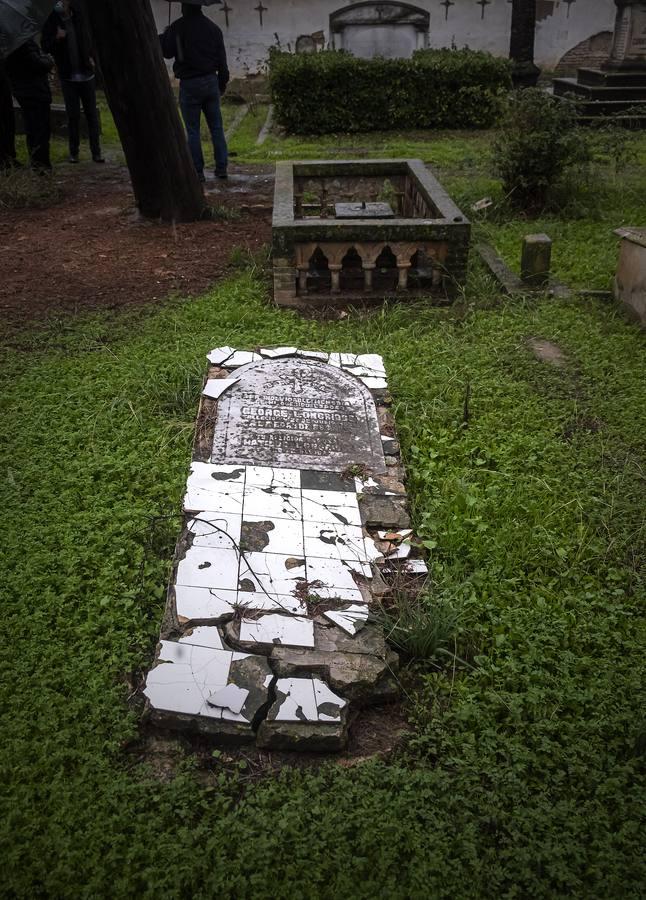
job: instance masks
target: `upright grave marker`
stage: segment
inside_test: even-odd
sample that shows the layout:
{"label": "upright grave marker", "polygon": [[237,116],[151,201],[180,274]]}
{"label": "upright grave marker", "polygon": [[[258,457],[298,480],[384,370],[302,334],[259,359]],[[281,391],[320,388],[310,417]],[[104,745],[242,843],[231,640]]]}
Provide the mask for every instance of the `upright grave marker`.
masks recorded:
{"label": "upright grave marker", "polygon": [[381,629],[370,621],[370,610],[394,580],[418,585],[427,570],[422,560],[414,559],[399,450],[388,405],[386,373],[380,356],[331,353],[270,347],[252,352],[225,347],[212,351],[198,421],[193,460],[184,499],[185,525],[178,544],[156,664],[149,672],[145,691],[152,720],[166,726],[207,732],[223,740],[275,748],[337,750],[345,746],[352,717],[362,705],[396,698],[397,655],[388,649]]}

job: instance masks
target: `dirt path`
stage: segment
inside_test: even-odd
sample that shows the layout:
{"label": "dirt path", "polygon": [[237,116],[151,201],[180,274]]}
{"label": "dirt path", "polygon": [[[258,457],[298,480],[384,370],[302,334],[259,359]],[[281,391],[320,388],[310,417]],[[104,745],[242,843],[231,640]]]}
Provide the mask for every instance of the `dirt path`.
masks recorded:
{"label": "dirt path", "polygon": [[77,167],[59,166],[55,176],[63,183],[64,201],[45,210],[0,210],[0,318],[6,323],[17,324],[62,311],[80,312],[96,308],[112,308],[158,300],[178,292],[184,295],[197,294],[213,285],[228,267],[232,249],[239,247],[255,251],[270,240],[273,176],[271,167],[234,167],[228,183],[207,181],[206,190],[211,203],[240,213],[234,220],[172,226],[140,221],[136,213],[126,168],[108,165],[101,169],[83,164]]}

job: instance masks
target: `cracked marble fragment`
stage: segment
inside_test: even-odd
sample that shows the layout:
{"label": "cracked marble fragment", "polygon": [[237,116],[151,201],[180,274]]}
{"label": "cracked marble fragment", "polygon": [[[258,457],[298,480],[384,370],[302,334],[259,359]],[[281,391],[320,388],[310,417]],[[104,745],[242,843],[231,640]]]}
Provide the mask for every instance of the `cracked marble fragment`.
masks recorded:
{"label": "cracked marble fragment", "polygon": [[[347,587],[341,588],[324,586],[313,582],[308,587],[308,596],[311,602],[324,601],[336,601],[340,603],[368,603],[368,597],[364,595],[359,586]],[[369,596],[369,592],[366,586],[366,592]]]}
{"label": "cracked marble fragment", "polygon": [[270,488],[275,491],[279,491],[285,489],[290,493],[299,493],[301,485],[301,470],[295,469],[261,466],[246,466],[246,485],[249,487]]}
{"label": "cracked marble fragment", "polygon": [[223,622],[233,617],[235,610],[237,591],[222,591],[213,589],[180,585],[175,585],[174,589],[176,613],[180,623],[186,623],[192,621],[204,621]]}
{"label": "cracked marble fragment", "polygon": [[218,399],[222,393],[233,385],[237,383],[237,379],[208,379],[203,389],[202,394],[204,396],[211,399]]}
{"label": "cracked marble fragment", "polygon": [[368,561],[363,532],[359,526],[343,525],[341,523],[329,524],[310,522],[304,522],[304,545],[306,557],[313,557],[344,560],[353,560]]}
{"label": "cracked marble fragment", "polygon": [[222,548],[233,550],[237,550],[240,544],[242,517],[241,513],[221,514],[211,511],[203,511],[190,518],[187,523],[187,529],[192,537],[192,547]]}
{"label": "cracked marble fragment", "polygon": [[326,362],[328,361],[328,353],[321,351],[301,350],[297,350],[297,356],[303,358],[308,358]]}
{"label": "cracked marble fragment", "polygon": [[386,390],[388,386],[386,378],[382,378],[367,376],[361,376],[360,379],[368,389],[373,390]]}
{"label": "cracked marble fragment", "polygon": [[216,549],[205,547],[190,547],[187,551],[185,557],[178,563],[176,579],[176,584],[190,586],[232,591],[237,589],[239,560],[237,550],[221,549]]}
{"label": "cracked marble fragment", "polygon": [[370,564],[354,560],[343,560],[308,557],[307,562],[307,581],[312,592],[319,593],[319,587],[328,588],[334,588],[340,591],[357,588],[357,582],[355,575],[364,579],[370,579],[372,572]]}
{"label": "cracked marble fragment", "polygon": [[263,357],[259,354],[257,352],[237,350],[232,355],[221,362],[219,364],[228,368],[237,368],[250,363],[255,362],[262,361]]}
{"label": "cracked marble fragment", "polygon": [[302,494],[302,502],[303,518],[305,522],[313,522],[325,524],[335,524],[361,526],[361,518],[356,492],[344,491],[327,491],[309,490],[303,489]]}
{"label": "cracked marble fragment", "polygon": [[167,641],[162,641],[158,664],[149,672],[144,693],[154,709],[185,714],[219,717],[220,713],[208,706],[206,697],[227,685],[233,652]]}
{"label": "cracked marble fragment", "polygon": [[224,645],[218,628],[213,626],[196,626],[179,638],[179,644],[188,644],[215,649],[223,650],[227,649]]}
{"label": "cracked marble fragment", "polygon": [[281,518],[300,521],[302,514],[302,501],[300,492],[289,488],[276,488],[252,486],[245,488],[243,512],[245,517],[253,516],[271,519]]}
{"label": "cracked marble fragment", "polygon": [[312,678],[292,678],[290,679],[279,679],[276,684],[276,702],[268,714],[267,720],[295,722],[318,722],[318,711]]}
{"label": "cracked marble fragment", "polygon": [[338,722],[341,718],[341,712],[347,705],[347,701],[337,695],[320,679],[314,678],[313,683],[319,721],[324,722]]}
{"label": "cracked marble fragment", "polygon": [[291,617],[274,614],[268,614],[256,619],[242,619],[240,626],[240,642],[244,644],[275,645],[314,648],[314,623],[312,619]]}
{"label": "cracked marble fragment", "polygon": [[287,519],[278,519],[272,520],[266,517],[256,516],[244,516],[242,523],[240,545],[242,551],[274,553],[293,556],[304,556],[303,528],[301,522]]}
{"label": "cracked marble fragment", "polygon": [[379,373],[383,377],[385,377],[385,365],[382,357],[377,354],[360,354],[355,357],[353,365],[366,367]]}
{"label": "cracked marble fragment", "polygon": [[221,465],[195,461],[192,462],[183,503],[185,511],[190,512],[213,511],[224,514],[242,512],[242,503],[244,488],[245,466]]}
{"label": "cracked marble fragment", "polygon": [[323,616],[339,627],[349,635],[353,636],[366,624],[369,614],[369,610],[367,604],[352,604],[335,610],[324,611]]}
{"label": "cracked marble fragment", "polygon": [[240,687],[234,684],[228,684],[227,686],[212,694],[207,698],[207,702],[210,706],[225,709],[238,715],[240,714],[249,695],[249,690]]}
{"label": "cracked marble fragment", "polygon": [[235,348],[227,346],[215,348],[208,353],[207,356],[208,361],[215,365],[220,365],[227,360],[236,352]]}
{"label": "cracked marble fragment", "polygon": [[237,594],[236,609],[243,612],[267,612],[272,611],[281,612],[287,615],[307,615],[307,606],[302,600],[292,595],[269,595],[263,592],[249,591],[240,590]]}
{"label": "cracked marble fragment", "polygon": [[259,351],[261,355],[266,358],[278,358],[286,356],[292,356],[297,354],[297,347],[277,347],[275,348],[263,348]]}
{"label": "cracked marble fragment", "polygon": [[245,553],[240,562],[239,577],[239,588],[241,592],[249,591],[271,595],[294,595],[305,583],[305,559],[276,554],[256,553]]}

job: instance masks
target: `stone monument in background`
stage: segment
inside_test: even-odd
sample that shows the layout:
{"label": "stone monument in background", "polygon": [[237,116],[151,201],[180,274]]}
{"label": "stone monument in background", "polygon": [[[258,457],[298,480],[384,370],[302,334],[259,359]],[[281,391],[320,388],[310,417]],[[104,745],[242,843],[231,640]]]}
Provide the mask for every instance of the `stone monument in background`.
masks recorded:
{"label": "stone monument in background", "polygon": [[615,0],[617,10],[610,56],[600,68],[579,68],[576,78],[558,78],[553,81],[555,97],[564,97],[570,94],[582,101],[580,114],[583,119],[616,116],[619,122],[646,124],[646,0]]}

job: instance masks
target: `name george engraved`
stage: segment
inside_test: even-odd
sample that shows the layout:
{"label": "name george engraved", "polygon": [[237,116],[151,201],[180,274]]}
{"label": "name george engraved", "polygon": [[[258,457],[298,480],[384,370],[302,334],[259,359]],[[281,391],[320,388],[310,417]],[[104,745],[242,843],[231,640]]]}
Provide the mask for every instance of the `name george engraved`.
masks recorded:
{"label": "name george engraved", "polygon": [[238,382],[225,393],[219,403],[211,461],[321,469],[328,471],[342,471],[349,465],[361,463],[378,472],[384,472],[385,466],[374,401],[369,391],[353,376],[325,363],[291,359],[252,363],[237,370]]}

